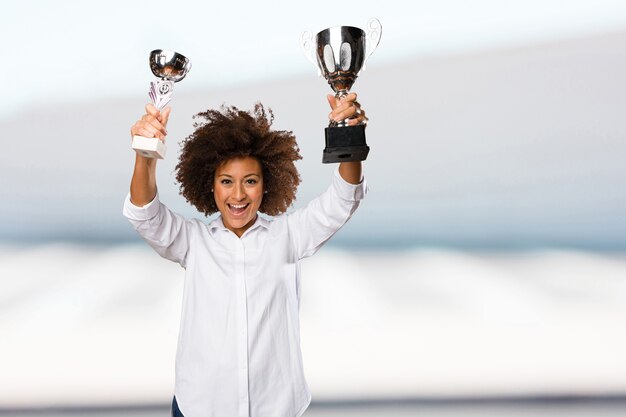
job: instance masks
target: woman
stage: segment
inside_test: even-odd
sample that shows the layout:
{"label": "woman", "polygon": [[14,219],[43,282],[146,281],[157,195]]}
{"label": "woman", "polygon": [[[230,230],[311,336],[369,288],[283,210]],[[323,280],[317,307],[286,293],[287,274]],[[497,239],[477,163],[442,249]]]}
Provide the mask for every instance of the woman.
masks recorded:
{"label": "woman", "polygon": [[[340,164],[327,191],[304,207],[289,214],[284,214],[293,201],[300,179],[294,163],[301,158],[293,132],[271,130],[273,115],[259,104],[249,113],[230,107],[198,114],[204,121],[197,123],[195,132],[184,141],[176,175],[182,195],[200,211],[208,215],[219,211],[220,216],[207,225],[196,219],[186,219],[170,210],[159,202],[156,183],[156,160],[137,155],[129,193],[124,206],[124,214],[138,232],[161,256],[178,263],[186,270],[181,321],[176,360],[176,383],[172,412],[173,416],[200,417],[217,416],[298,417],[306,410],[311,398],[303,373],[299,334],[300,260],[313,254],[350,218],[366,192],[359,162],[345,162]],[[131,134],[165,139],[170,108],[160,111],[148,104],[145,115],[131,127]],[[367,121],[354,93],[339,101],[329,94],[330,118],[337,121],[349,118],[350,126]],[[270,222],[259,215],[258,211],[276,217]]]}

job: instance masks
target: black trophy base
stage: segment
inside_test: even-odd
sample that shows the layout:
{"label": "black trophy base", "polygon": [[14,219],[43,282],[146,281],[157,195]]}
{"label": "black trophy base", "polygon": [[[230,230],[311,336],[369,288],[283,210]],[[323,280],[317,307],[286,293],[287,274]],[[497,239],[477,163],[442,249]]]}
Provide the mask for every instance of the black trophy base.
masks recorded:
{"label": "black trophy base", "polygon": [[326,147],[323,152],[323,163],[333,163],[355,161],[365,161],[370,149],[365,140],[365,125],[358,125],[356,126],[334,127],[329,127],[325,129]]}

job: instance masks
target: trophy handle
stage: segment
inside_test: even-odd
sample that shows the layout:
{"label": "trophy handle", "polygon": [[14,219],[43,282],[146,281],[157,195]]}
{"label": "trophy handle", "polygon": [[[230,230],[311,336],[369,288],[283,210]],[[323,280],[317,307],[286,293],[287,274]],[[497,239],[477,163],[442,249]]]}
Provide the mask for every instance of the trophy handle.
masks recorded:
{"label": "trophy handle", "polygon": [[375,18],[373,18],[368,21],[367,25],[366,38],[366,44],[365,59],[364,64],[368,59],[371,54],[376,50],[379,44],[381,38],[382,32],[382,26],[379,20]]}
{"label": "trophy handle", "polygon": [[315,66],[317,70],[318,76],[321,76],[321,71],[318,65],[315,54],[315,43],[313,39],[313,32],[307,29],[301,34],[300,39],[300,45],[305,55],[310,62]]}

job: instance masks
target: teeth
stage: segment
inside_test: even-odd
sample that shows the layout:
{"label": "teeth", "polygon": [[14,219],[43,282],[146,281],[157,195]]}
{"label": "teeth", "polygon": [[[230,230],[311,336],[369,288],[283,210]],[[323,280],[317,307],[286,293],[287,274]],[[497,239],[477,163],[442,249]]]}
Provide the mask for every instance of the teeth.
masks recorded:
{"label": "teeth", "polygon": [[239,205],[235,205],[231,204],[231,207],[238,209],[243,208],[247,206],[247,204]]}

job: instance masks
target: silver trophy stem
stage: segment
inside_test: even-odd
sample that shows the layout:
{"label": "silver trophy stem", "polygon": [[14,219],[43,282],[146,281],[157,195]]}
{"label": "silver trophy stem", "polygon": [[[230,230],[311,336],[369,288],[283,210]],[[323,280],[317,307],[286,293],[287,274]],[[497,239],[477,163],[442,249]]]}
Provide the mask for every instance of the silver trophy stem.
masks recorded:
{"label": "silver trophy stem", "polygon": [[151,82],[150,85],[149,96],[151,100],[155,107],[161,111],[165,108],[170,101],[173,93],[174,82],[164,79],[158,79]]}

